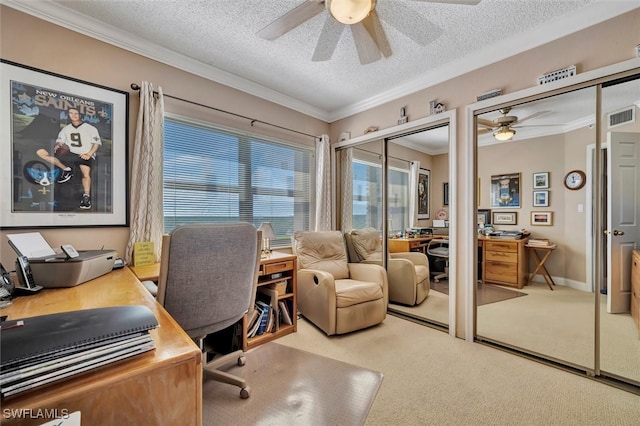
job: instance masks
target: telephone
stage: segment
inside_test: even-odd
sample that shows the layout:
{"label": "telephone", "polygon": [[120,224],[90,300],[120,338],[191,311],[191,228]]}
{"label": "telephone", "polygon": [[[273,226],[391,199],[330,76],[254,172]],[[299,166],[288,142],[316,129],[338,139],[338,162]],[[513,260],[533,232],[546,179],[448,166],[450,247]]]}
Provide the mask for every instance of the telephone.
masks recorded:
{"label": "telephone", "polygon": [[21,291],[27,293],[34,293],[39,291],[43,288],[35,284],[31,267],[26,256],[19,256],[16,260],[16,273],[18,277],[21,287],[16,287],[16,290]]}
{"label": "telephone", "polygon": [[0,262],[0,271],[1,275],[0,282],[0,299],[3,300],[10,299],[13,294],[14,290],[14,284],[8,272]]}

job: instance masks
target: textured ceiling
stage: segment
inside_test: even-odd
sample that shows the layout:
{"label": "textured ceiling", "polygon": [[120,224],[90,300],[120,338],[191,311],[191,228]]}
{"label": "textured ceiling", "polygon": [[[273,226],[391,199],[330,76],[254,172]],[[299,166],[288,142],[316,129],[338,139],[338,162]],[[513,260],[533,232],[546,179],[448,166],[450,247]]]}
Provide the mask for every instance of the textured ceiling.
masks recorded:
{"label": "textured ceiling", "polygon": [[311,59],[328,12],[324,11],[274,41],[267,41],[255,35],[258,31],[305,0],[215,0],[195,1],[135,0],[68,0],[34,1],[0,0],[4,4],[111,43],[330,122],[413,92],[528,49],[638,7],[638,2],[621,2],[581,0],[483,0],[476,6],[437,3],[415,0],[378,0],[376,8],[393,52],[391,56],[367,65],[359,63],[351,31],[343,30],[331,60],[315,63]]}

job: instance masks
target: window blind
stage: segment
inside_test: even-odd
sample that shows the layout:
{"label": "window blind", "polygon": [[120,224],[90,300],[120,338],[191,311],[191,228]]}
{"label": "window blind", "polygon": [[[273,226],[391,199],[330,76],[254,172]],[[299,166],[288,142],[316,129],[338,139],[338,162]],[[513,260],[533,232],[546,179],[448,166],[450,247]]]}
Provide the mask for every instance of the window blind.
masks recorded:
{"label": "window blind", "polygon": [[270,242],[273,247],[289,245],[294,230],[308,230],[312,198],[313,150],[303,147],[297,147],[245,133],[166,117],[164,133],[164,193],[163,197],[164,217],[164,231],[169,232],[179,224],[249,222],[258,228],[262,222],[270,222],[276,234],[276,238]]}

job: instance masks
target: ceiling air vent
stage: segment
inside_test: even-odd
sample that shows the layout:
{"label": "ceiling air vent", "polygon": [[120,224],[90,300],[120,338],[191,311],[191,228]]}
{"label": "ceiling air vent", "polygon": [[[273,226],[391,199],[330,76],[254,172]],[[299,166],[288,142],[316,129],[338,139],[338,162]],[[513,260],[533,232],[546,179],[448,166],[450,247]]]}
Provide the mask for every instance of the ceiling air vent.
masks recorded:
{"label": "ceiling air vent", "polygon": [[610,113],[607,115],[608,123],[608,128],[616,127],[624,124],[631,123],[635,122],[635,107],[631,106],[621,110]]}

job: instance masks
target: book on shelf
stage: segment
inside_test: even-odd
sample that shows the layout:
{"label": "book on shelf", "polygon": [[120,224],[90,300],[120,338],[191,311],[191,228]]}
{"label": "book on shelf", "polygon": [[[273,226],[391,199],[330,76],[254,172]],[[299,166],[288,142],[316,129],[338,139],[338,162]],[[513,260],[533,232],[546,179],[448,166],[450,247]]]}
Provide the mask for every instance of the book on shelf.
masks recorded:
{"label": "book on shelf", "polygon": [[259,325],[256,335],[262,335],[266,330],[267,325],[269,316],[270,306],[269,304],[262,301],[257,301],[256,303],[260,305],[262,310],[262,315],[261,313]]}
{"label": "book on shelf", "polygon": [[249,319],[247,327],[247,337],[253,337],[256,333],[260,324],[260,320],[262,312],[262,308],[258,304],[254,304],[254,308],[250,318]]}
{"label": "book on shelf", "polygon": [[268,323],[267,327],[267,331],[277,331],[279,328],[279,315],[278,298],[279,292],[275,289],[260,287],[259,290],[259,296],[264,301],[269,304],[272,315],[273,322]]}
{"label": "book on shelf", "polygon": [[289,310],[285,301],[283,300],[282,300],[278,302],[282,324],[283,323],[287,325],[291,325],[293,324],[291,316],[289,312]]}

